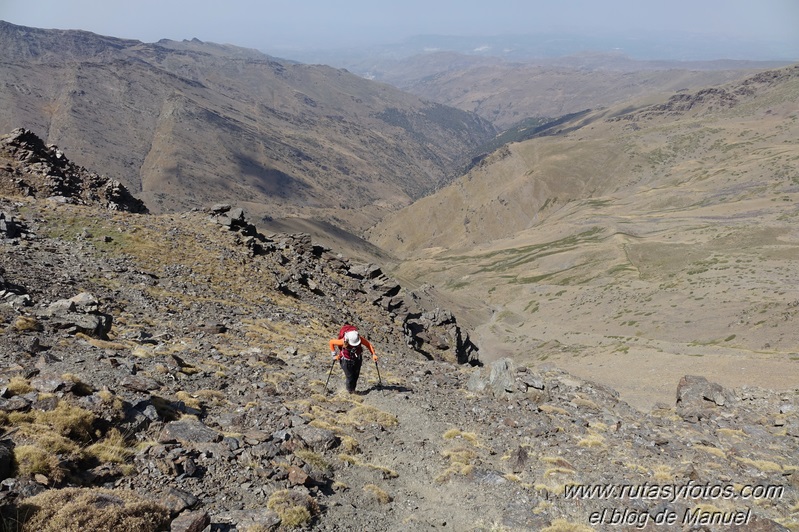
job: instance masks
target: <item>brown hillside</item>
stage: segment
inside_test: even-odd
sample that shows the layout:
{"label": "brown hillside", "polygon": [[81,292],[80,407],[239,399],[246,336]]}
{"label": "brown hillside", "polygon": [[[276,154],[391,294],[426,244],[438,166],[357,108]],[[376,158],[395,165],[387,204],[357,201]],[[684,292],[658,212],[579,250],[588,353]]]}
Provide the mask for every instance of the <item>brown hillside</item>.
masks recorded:
{"label": "brown hillside", "polygon": [[485,358],[508,354],[525,361],[546,359],[619,388],[626,398],[644,406],[671,394],[666,383],[688,368],[704,368],[730,384],[756,383],[779,388],[799,379],[797,326],[799,250],[795,226],[799,188],[796,162],[799,158],[799,66],[759,74],[740,83],[679,95],[653,106],[630,104],[596,113],[564,127],[562,133],[511,145],[493,154],[462,179],[386,219],[373,230],[371,241],[403,253],[405,260],[395,273],[400,277],[433,284],[470,311]]}

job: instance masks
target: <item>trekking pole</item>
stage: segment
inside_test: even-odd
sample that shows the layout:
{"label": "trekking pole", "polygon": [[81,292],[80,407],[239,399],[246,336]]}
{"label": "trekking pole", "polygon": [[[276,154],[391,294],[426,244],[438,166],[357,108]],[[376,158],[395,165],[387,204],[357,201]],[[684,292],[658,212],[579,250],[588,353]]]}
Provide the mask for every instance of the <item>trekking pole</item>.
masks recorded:
{"label": "trekking pole", "polygon": [[332,374],[332,372],[336,362],[336,359],[334,358],[333,362],[330,369],[325,385],[325,389],[327,393],[328,390],[328,386],[329,380]]}
{"label": "trekking pole", "polygon": [[374,360],[378,376],[378,387],[382,387],[382,381],[380,376],[379,367],[377,361],[378,360]]}

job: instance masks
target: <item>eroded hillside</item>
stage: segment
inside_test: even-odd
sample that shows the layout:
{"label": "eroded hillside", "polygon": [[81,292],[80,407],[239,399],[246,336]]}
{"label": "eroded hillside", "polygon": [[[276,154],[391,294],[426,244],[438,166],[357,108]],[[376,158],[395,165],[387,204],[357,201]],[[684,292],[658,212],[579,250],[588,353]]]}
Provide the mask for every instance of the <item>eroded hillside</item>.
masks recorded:
{"label": "eroded hillside", "polygon": [[[473,313],[480,343],[493,345],[483,357],[510,355],[520,361],[553,360],[584,376],[591,376],[622,391],[622,396],[644,407],[671,394],[672,383],[689,368],[703,368],[732,386],[750,382],[777,388],[791,386],[799,376],[796,325],[799,295],[796,291],[799,253],[796,229],[799,149],[799,67],[763,73],[733,85],[677,95],[656,105],[629,105],[590,114],[560,128],[559,133],[504,147],[449,187],[388,218],[372,231],[372,240],[383,247],[406,251],[396,276],[434,284]],[[481,313],[478,302],[485,302],[487,310]]]}

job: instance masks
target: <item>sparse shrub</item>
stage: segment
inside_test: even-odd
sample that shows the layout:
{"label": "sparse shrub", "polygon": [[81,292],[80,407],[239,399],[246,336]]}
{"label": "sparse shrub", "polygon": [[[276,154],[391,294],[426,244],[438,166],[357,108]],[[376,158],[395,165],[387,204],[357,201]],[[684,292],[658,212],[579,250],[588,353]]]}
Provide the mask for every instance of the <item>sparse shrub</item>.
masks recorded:
{"label": "sparse shrub", "polygon": [[50,490],[22,501],[18,508],[22,523],[20,532],[77,532],[81,531],[150,532],[164,530],[169,526],[170,516],[167,509],[132,492],[125,490],[66,488],[58,490]]}

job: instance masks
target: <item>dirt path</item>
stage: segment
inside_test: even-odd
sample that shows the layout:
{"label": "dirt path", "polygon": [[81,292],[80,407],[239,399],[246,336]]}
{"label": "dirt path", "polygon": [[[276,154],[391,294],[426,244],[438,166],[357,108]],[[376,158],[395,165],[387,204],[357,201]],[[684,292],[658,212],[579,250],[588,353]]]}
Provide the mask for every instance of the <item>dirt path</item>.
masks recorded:
{"label": "dirt path", "polygon": [[457,426],[447,412],[438,408],[436,400],[413,392],[400,392],[388,390],[370,392],[364,402],[396,416],[400,422],[393,435],[393,446],[388,449],[375,448],[376,459],[397,472],[398,476],[392,483],[393,494],[401,515],[395,516],[394,521],[402,524],[401,530],[428,530],[432,528],[450,530],[468,530],[479,524],[489,525],[500,517],[492,514],[492,509],[483,507],[462,491],[464,487],[457,481],[437,482],[437,478],[444,472],[449,464],[443,453],[451,446],[443,435]]}

